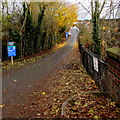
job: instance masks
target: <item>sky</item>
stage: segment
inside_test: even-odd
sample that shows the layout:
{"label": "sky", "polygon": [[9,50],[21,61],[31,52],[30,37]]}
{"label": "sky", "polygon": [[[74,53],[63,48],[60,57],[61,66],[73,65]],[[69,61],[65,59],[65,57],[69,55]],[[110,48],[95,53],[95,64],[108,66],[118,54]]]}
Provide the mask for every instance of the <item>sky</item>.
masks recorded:
{"label": "sky", "polygon": [[[89,11],[87,11],[82,7],[84,6],[87,10],[91,11],[90,2],[92,0],[60,0],[60,1],[63,1],[73,3],[77,5],[78,5],[79,8],[78,13],[78,20],[82,20],[91,19],[91,15],[87,12]],[[106,6],[103,11],[101,15],[101,18],[107,14],[108,12],[109,14],[108,7],[110,4],[110,2],[111,0],[106,0],[107,2]],[[30,1],[34,1],[39,2],[39,1],[43,2],[47,1],[45,2],[55,2],[59,1],[59,0],[30,0]],[[15,2],[13,1],[17,2],[21,2],[28,1],[28,0],[8,0],[6,1]],[[116,18],[120,17],[120,14],[118,14],[117,10],[119,9],[115,9],[114,12],[115,13],[117,13],[114,17]],[[119,4],[120,4],[120,0],[113,0],[111,1],[114,1],[115,5],[116,3]],[[99,4],[102,4],[104,0],[97,0],[101,3]],[[108,15],[108,19],[110,16],[110,15]],[[6,0],[1,0],[4,1]],[[120,13],[120,9],[119,12]],[[114,16],[111,16],[112,17]]]}
{"label": "sky", "polygon": [[[90,11],[91,11],[90,2],[92,0],[66,0],[72,3],[74,3],[79,6],[78,17],[79,20],[91,19],[91,15],[83,8],[83,6]],[[110,13],[108,9],[109,7],[107,6],[110,6],[110,2],[111,0],[106,0],[107,4],[106,4],[104,9],[103,10],[102,15],[101,13],[101,18],[107,14]],[[119,17],[120,19],[120,7],[119,9],[119,13],[118,11],[118,7],[117,5],[115,10],[114,8],[114,17],[117,18]],[[114,3],[115,4],[119,4],[120,6],[120,0],[112,0]],[[100,4],[102,4],[104,0],[98,0]],[[111,17],[112,19],[113,17],[113,15],[110,16],[109,14],[107,18]],[[79,4],[80,1],[81,4]]]}
{"label": "sky", "polygon": [[[79,8],[78,13],[78,19],[81,20],[87,19],[91,19],[91,15],[82,7],[82,5],[86,8],[88,9],[90,6],[90,1],[88,0],[68,0],[68,1],[77,5],[78,5]],[[78,2],[80,1],[82,4],[81,6]]]}

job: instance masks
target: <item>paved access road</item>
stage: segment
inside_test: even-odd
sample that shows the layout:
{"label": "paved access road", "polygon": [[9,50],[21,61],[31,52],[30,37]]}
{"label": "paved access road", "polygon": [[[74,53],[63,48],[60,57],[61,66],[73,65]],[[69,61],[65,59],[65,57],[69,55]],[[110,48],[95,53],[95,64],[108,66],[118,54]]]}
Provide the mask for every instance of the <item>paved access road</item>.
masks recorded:
{"label": "paved access road", "polygon": [[[76,35],[75,30],[73,30],[73,34],[72,35],[69,39],[66,45],[58,51],[45,57],[41,60],[35,63],[28,65],[27,65],[20,69],[14,72],[10,72],[10,70],[4,77],[3,75],[2,84],[2,89],[6,91],[3,95],[2,100],[3,104],[9,103],[9,102],[12,98],[16,98],[18,96],[22,94],[22,92],[29,91],[33,88],[30,87],[33,86],[35,82],[40,82],[41,84],[41,88],[45,89],[45,85],[44,80],[51,75],[53,71],[59,68],[61,64],[70,53],[76,41],[77,33]],[[4,75],[4,70],[3,73]]]}

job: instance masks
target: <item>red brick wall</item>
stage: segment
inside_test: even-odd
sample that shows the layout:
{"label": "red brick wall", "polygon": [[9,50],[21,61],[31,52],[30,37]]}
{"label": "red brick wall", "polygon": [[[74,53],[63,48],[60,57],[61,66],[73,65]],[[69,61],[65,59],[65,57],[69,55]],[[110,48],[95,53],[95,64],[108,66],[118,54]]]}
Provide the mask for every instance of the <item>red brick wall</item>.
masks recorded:
{"label": "red brick wall", "polygon": [[108,56],[106,59],[107,66],[106,79],[106,91],[111,98],[118,104],[120,105],[120,62],[118,62],[118,61],[113,59]]}

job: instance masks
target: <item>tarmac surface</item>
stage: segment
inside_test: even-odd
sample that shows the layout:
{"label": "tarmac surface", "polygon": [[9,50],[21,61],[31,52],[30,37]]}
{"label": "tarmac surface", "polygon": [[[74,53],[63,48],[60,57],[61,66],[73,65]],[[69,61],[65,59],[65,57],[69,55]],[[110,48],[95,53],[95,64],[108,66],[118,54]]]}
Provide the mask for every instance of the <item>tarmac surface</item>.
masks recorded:
{"label": "tarmac surface", "polygon": [[[41,82],[41,89],[45,88],[45,81],[43,81],[53,73],[51,72],[53,72],[60,67],[62,63],[67,57],[70,53],[73,48],[74,44],[75,44],[77,35],[73,29],[74,32],[70,38],[65,46],[58,51],[45,57],[41,60],[37,62],[26,66],[20,69],[13,72],[11,71],[7,71],[7,73],[8,74],[4,74],[5,71],[3,71],[2,85],[2,89],[6,91],[8,91],[4,94],[3,92],[2,100],[3,104],[9,103],[9,102],[11,99],[16,97],[26,91],[26,92],[31,90],[32,89],[31,86],[33,86],[35,82]],[[20,100],[19,102],[21,102]]]}

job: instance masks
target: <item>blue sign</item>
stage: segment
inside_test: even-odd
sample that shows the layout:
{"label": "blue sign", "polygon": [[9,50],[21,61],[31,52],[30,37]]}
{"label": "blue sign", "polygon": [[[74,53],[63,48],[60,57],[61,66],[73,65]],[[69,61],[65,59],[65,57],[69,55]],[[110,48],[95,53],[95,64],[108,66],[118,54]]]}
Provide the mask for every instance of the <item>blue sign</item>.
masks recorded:
{"label": "blue sign", "polygon": [[66,32],[66,38],[68,38],[68,32]]}
{"label": "blue sign", "polygon": [[8,48],[8,57],[12,56],[16,56],[16,46],[10,46],[6,47]]}

